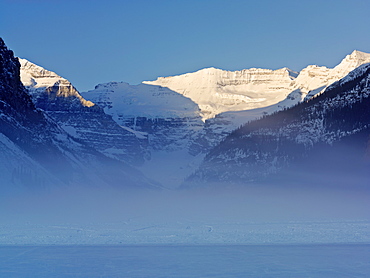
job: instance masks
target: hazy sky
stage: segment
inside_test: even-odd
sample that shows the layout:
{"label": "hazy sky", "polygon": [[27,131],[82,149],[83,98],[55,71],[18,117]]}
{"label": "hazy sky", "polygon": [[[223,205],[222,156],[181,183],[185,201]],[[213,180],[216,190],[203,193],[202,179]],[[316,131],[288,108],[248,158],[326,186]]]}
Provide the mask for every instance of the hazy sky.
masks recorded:
{"label": "hazy sky", "polygon": [[17,56],[27,59],[59,74],[68,79],[81,91],[93,89],[96,84],[112,81],[125,81],[135,85],[144,80],[152,80],[160,76],[175,75],[211,66],[229,70],[236,70],[254,67],[277,69],[285,66],[298,71],[310,63],[332,67],[339,63],[341,59],[355,49],[370,53],[370,1],[366,0],[285,1],[269,0],[240,1],[234,0],[161,0],[107,0],[103,1],[83,0],[0,0],[0,35]]}

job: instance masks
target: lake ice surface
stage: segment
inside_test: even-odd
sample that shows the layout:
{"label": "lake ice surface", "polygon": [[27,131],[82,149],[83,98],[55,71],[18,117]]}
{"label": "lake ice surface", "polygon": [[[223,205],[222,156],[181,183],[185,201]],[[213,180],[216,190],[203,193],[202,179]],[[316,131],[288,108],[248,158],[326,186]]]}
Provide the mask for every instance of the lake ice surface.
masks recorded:
{"label": "lake ice surface", "polygon": [[95,190],[57,190],[49,193],[4,197],[0,198],[0,277],[188,277],[356,277],[370,277],[370,207],[368,190],[339,190],[316,188],[255,188],[172,192],[136,193]]}
{"label": "lake ice surface", "polygon": [[17,277],[123,277],[129,278],[144,277],[181,277],[185,278],[200,277],[312,277],[370,277],[370,245],[366,244],[284,245],[172,245],[120,246],[115,245],[85,246],[0,246],[0,277],[8,278]]}

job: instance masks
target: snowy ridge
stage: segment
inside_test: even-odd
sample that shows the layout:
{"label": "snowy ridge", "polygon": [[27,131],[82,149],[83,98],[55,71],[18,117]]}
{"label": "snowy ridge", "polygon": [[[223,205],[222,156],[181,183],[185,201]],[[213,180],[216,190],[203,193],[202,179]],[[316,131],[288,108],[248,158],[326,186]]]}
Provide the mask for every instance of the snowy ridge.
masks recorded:
{"label": "snowy ridge", "polygon": [[252,109],[267,106],[283,100],[286,96],[293,78],[289,69],[285,68],[277,70],[253,69],[231,72],[213,68],[208,68],[199,71],[178,76],[168,77],[161,77],[154,81],[146,81],[142,83],[163,86],[168,88],[191,99],[200,106],[202,114],[203,120],[211,118],[220,113],[227,111],[236,111]]}
{"label": "snowy ridge", "polygon": [[322,92],[329,85],[343,78],[356,68],[362,65],[370,62],[370,54],[362,52],[355,50],[351,54],[346,56],[340,63],[332,69],[326,67],[314,65],[309,66],[302,70],[295,81],[297,87],[306,95],[315,90],[320,89],[318,93]]}
{"label": "snowy ridge", "polygon": [[344,58],[341,63],[332,69],[323,66],[311,65],[307,67],[298,73],[285,68],[274,70],[252,68],[239,71],[228,71],[212,68],[203,69],[198,71],[177,76],[165,77],[160,77],[154,81],[146,81],[142,83],[146,84],[159,85],[170,89],[191,99],[200,106],[203,120],[210,119],[223,112],[249,110],[276,105],[275,110],[279,110],[278,103],[284,101],[291,93],[296,92],[301,94],[300,98],[296,98],[294,105],[303,100],[308,96],[309,98],[322,91],[333,82],[337,81],[362,64],[370,62],[370,54],[355,50]]}
{"label": "snowy ridge", "polygon": [[103,108],[106,113],[113,116],[113,117],[118,123],[121,117],[138,117],[161,118],[174,118],[195,117],[199,117],[199,106],[188,98],[180,95],[166,88],[159,86],[152,86],[143,84],[135,85],[130,85],[124,82],[111,82],[109,83],[97,85],[94,90],[82,93],[84,97],[88,98],[98,105]]}
{"label": "snowy ridge", "polygon": [[31,93],[35,94],[39,91],[36,89],[42,89],[42,92],[47,91],[50,95],[51,98],[58,97],[77,97],[83,106],[90,107],[95,104],[90,101],[85,100],[78,92],[69,81],[53,72],[45,69],[25,59],[19,58],[18,59],[21,65],[20,74],[21,80],[24,86],[28,88]]}
{"label": "snowy ridge", "polygon": [[350,72],[350,73],[340,80],[330,85],[329,88],[332,87],[338,86],[339,85],[343,86],[344,84],[353,80],[361,76],[368,70],[370,66],[370,62],[361,65],[354,70]]}

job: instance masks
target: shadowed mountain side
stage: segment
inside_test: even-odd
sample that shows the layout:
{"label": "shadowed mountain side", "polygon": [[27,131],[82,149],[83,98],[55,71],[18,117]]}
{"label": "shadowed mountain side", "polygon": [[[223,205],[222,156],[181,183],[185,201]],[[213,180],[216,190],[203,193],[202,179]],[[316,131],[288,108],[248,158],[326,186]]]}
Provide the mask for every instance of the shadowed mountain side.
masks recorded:
{"label": "shadowed mountain side", "polygon": [[14,58],[13,52],[8,49],[0,38],[0,121],[1,147],[4,152],[1,154],[2,162],[0,166],[2,173],[0,177],[2,187],[31,186],[50,186],[62,184],[67,185],[106,186],[133,187],[151,187],[155,186],[138,171],[123,163],[107,157],[87,145],[83,142],[70,136],[61,127],[42,111],[35,107],[27,91],[23,86],[20,80],[20,65],[18,59]]}

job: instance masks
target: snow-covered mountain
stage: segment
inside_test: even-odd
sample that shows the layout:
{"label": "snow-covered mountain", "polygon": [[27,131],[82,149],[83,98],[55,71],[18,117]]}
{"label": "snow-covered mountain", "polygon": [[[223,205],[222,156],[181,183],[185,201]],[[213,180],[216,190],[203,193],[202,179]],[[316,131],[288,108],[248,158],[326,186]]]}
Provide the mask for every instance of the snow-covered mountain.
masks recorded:
{"label": "snow-covered mountain", "polygon": [[196,72],[170,77],[161,77],[154,81],[146,81],[142,83],[162,86],[170,89],[191,99],[198,104],[201,110],[203,120],[209,119],[225,111],[235,111],[248,110],[261,107],[265,107],[285,99],[285,98],[296,73],[293,72],[286,68],[277,70],[259,69],[254,68],[246,70],[232,72],[214,68],[206,68]]}
{"label": "snow-covered mountain", "polygon": [[32,63],[25,59],[18,58],[21,65],[20,73],[20,77],[23,84],[25,86],[32,92],[34,98],[41,97],[41,95],[46,92],[49,96],[48,95],[49,99],[54,99],[58,97],[71,98],[75,98],[82,106],[87,107],[91,107],[95,105],[90,101],[86,101],[79,93],[69,81],[53,72],[45,69]]}
{"label": "snow-covered mountain", "polygon": [[321,92],[329,85],[345,76],[360,65],[370,62],[370,54],[355,50],[344,58],[337,66],[331,69],[324,66],[310,65],[303,69],[298,73],[286,68],[275,70],[252,68],[239,71],[229,71],[213,68],[207,68],[198,71],[177,76],[161,77],[154,81],[146,81],[142,83],[166,87],[189,98],[199,105],[203,120],[211,119],[217,116],[228,123],[224,128],[228,131],[246,122],[296,104],[301,101],[306,100]]}
{"label": "snow-covered mountain", "polygon": [[119,125],[98,106],[92,102],[84,99],[69,81],[53,72],[47,70],[24,59],[19,59],[21,65],[20,74],[22,83],[28,90],[36,107],[41,109],[59,124],[70,135],[83,141],[94,148],[108,156],[114,158],[136,165],[142,164],[146,153],[147,138],[139,136],[128,128]]}
{"label": "snow-covered mountain", "polygon": [[[135,86],[122,82],[112,82],[110,83],[97,85],[94,90],[82,93],[85,98],[90,100],[98,105],[120,125],[136,134],[140,137],[147,138],[148,142],[147,150],[150,155],[147,156],[144,164],[140,169],[147,175],[159,181],[167,187],[179,186],[185,177],[193,171],[199,163],[202,157],[198,149],[196,153],[192,153],[193,145],[203,128],[204,124],[201,117],[198,105],[188,98],[161,86],[141,84]],[[204,152],[209,148],[204,148]]]}
{"label": "snow-covered mountain", "polygon": [[208,151],[219,143],[232,131],[247,122],[289,107],[293,106],[318,94],[331,84],[347,75],[350,71],[363,64],[370,61],[370,54],[355,51],[349,55],[338,65],[332,69],[320,66],[309,66],[297,73],[286,68],[275,70],[253,68],[234,72],[211,68],[204,69],[196,72],[170,77],[161,77],[154,81],[146,81],[138,85],[132,85],[122,82],[114,82],[97,85],[94,90],[82,93],[83,97],[102,107],[107,114],[111,115],[117,123],[131,130],[140,136],[147,137],[149,141],[148,149],[151,155],[147,159],[142,168],[149,176],[159,179],[168,186],[176,185],[196,168],[201,160]]}
{"label": "snow-covered mountain", "polygon": [[[208,181],[219,182],[233,181],[245,183],[263,179],[273,174],[284,173],[284,178],[295,176],[293,172],[299,172],[298,176],[312,181],[312,177],[330,177],[338,182],[344,176],[351,178],[350,185],[356,183],[360,177],[362,184],[369,184],[370,180],[370,108],[370,64],[364,64],[354,70],[340,80],[327,87],[323,93],[316,97],[295,106],[251,122],[231,133],[223,142],[208,153],[199,170],[189,178],[189,182],[196,183]],[[349,55],[344,61],[352,61]]]}
{"label": "snow-covered mountain", "polygon": [[110,83],[97,85],[94,90],[83,93],[83,96],[92,101],[104,109],[105,113],[111,115],[116,122],[141,136],[148,137],[150,144],[150,149],[155,150],[161,149],[174,150],[185,147],[183,140],[186,140],[185,145],[189,143],[189,131],[184,133],[183,128],[187,129],[190,128],[194,131],[202,128],[203,124],[200,117],[198,105],[189,99],[164,87],[141,84],[135,86],[122,82],[112,82]]}
{"label": "snow-covered mountain", "polygon": [[13,52],[7,48],[0,37],[0,166],[0,179],[1,191],[21,186],[29,186],[48,187],[62,185],[141,187],[151,187],[155,186],[137,170],[126,164],[110,158],[97,151],[85,142],[71,136],[47,113],[36,107],[31,98],[28,91],[20,81],[20,63],[14,56]]}
{"label": "snow-covered mountain", "polygon": [[286,68],[275,70],[251,68],[239,71],[227,71],[213,68],[209,68],[177,76],[161,77],[154,81],[146,81],[138,85],[132,85],[122,82],[113,82],[97,85],[94,90],[80,94],[69,81],[54,73],[23,59],[19,59],[21,66],[21,80],[28,90],[36,107],[42,110],[71,136],[78,139],[107,156],[138,166],[145,174],[169,187],[176,187],[190,174],[195,171],[207,152],[217,145],[231,132],[245,123],[290,107],[319,95],[331,84],[346,76],[349,72],[370,61],[370,54],[356,51],[348,55],[334,68],[312,65],[305,68],[298,73]]}

